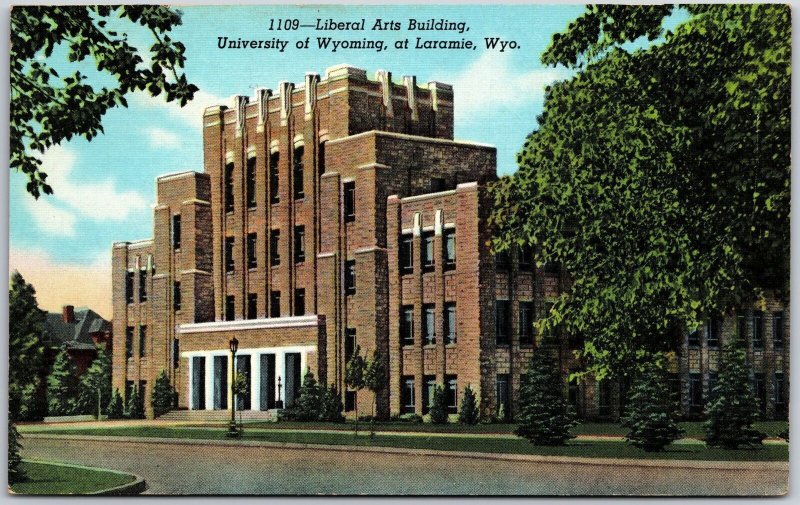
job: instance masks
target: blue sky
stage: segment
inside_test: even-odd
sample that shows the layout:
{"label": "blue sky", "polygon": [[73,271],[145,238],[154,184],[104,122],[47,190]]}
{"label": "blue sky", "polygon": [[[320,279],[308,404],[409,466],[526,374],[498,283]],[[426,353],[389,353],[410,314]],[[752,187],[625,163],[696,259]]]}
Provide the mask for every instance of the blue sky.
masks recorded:
{"label": "blue sky", "polygon": [[[56,194],[36,202],[24,192],[24,178],[14,172],[10,182],[10,269],[19,269],[37,289],[42,306],[55,311],[62,304],[91,305],[110,318],[110,256],[112,242],[152,236],[152,205],[155,197],[155,176],[185,170],[202,170],[201,112],[205,106],[224,102],[233,94],[252,95],[254,86],[276,88],[281,79],[300,83],[308,70],[323,74],[325,68],[345,62],[366,70],[371,79],[379,68],[391,71],[397,80],[403,75],[416,75],[420,84],[434,79],[454,85],[456,114],[455,137],[492,144],[498,148],[498,171],[502,174],[514,172],[516,154],[528,133],[536,127],[536,116],[541,110],[545,84],[570,75],[563,69],[544,68],[538,59],[553,35],[583,11],[583,6],[394,6],[312,6],[302,7],[268,6],[185,7],[182,25],[172,35],[187,46],[186,76],[201,89],[194,102],[183,108],[140,94],[128,96],[129,107],[111,110],[103,119],[105,134],[89,142],[79,139],[58,146],[45,155],[45,166]],[[317,36],[348,38],[380,38],[390,42],[408,37],[413,45],[415,37],[455,40],[468,37],[480,46],[473,51],[357,50],[295,50],[293,42],[308,35],[313,45]],[[316,19],[359,20],[365,17],[368,28],[377,18],[401,21],[401,32],[318,32],[307,28],[292,32],[268,31],[268,23],[272,19],[298,18],[303,23],[316,23]],[[219,50],[216,36],[253,39],[284,38],[292,42],[285,52],[253,49]],[[467,22],[470,32],[407,32],[407,19],[426,20],[433,18]],[[521,48],[500,53],[483,49],[484,36],[515,40]],[[146,48],[153,42],[146,33],[128,32],[133,41]],[[59,62],[59,71],[69,68]]]}

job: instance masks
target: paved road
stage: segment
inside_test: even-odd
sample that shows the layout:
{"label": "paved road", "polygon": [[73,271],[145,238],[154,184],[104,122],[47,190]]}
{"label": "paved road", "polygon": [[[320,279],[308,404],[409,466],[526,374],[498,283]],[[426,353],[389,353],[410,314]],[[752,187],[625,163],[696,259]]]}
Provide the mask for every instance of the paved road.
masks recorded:
{"label": "paved road", "polygon": [[511,461],[492,461],[444,456],[368,453],[353,453],[331,450],[235,446],[209,446],[162,443],[67,440],[26,437],[22,456],[105,467],[133,473],[145,477],[151,494],[492,494],[586,495],[607,494],[757,495],[783,493],[786,487],[788,468],[776,471],[775,466],[758,470],[623,467]]}

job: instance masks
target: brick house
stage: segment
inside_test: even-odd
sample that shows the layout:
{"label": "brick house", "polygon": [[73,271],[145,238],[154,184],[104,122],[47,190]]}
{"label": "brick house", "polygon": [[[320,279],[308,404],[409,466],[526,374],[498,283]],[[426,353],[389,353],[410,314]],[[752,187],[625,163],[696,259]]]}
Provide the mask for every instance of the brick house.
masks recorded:
{"label": "brick house", "polygon": [[[450,409],[455,413],[463,387],[470,385],[479,396],[483,413],[491,416],[502,402],[505,413],[514,414],[521,376],[537,342],[533,322],[569,280],[556,264],[537,268],[528,249],[494,257],[488,247],[491,200],[485,186],[496,178],[496,150],[493,146],[453,140],[453,87],[433,81],[421,86],[409,75],[396,84],[389,72],[380,71],[370,80],[364,70],[345,65],[328,68],[323,78],[310,72],[301,86],[281,81],[277,94],[260,88],[255,97],[233,96],[229,105],[206,108],[203,119],[204,172],[184,172],[157,178],[153,239],[113,244],[114,387],[126,392],[137,385],[143,389],[148,415],[153,381],[164,369],[177,389],[181,409],[229,409],[229,386],[233,368],[249,377],[250,389],[242,404],[246,410],[266,410],[292,403],[306,369],[344,393],[346,411],[370,409],[372,393],[345,391],[344,365],[357,346],[369,358],[376,350],[387,358],[388,387],[377,398],[378,414],[425,413],[432,384],[444,384]],[[579,413],[587,417],[613,417],[614,387],[572,383],[568,392]],[[706,347],[683,346],[679,360],[684,401],[691,392],[694,370],[714,352]],[[770,374],[786,367],[782,396],[788,399],[788,335],[779,360],[767,345],[760,366]],[[579,366],[570,349],[580,343],[562,334],[558,355],[565,374]],[[240,343],[235,365],[230,363],[229,340],[235,336]],[[781,328],[788,328],[788,310],[782,309]]]}

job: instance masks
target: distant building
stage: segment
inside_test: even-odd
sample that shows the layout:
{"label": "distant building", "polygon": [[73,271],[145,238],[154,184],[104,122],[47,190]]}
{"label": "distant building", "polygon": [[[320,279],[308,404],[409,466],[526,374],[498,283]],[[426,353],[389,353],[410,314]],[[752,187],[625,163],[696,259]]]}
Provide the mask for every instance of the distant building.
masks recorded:
{"label": "distant building", "polygon": [[60,313],[47,313],[45,321],[43,339],[45,346],[45,354],[48,371],[60,350],[64,348],[77,369],[78,375],[82,374],[90,365],[97,355],[97,347],[103,345],[110,353],[112,344],[112,324],[90,309],[84,307],[76,309],[71,305],[65,305]]}

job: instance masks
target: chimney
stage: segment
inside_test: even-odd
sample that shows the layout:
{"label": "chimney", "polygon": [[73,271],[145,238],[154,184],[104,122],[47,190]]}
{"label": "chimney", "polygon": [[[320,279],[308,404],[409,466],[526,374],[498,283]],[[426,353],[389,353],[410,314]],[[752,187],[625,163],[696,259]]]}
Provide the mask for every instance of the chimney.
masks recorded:
{"label": "chimney", "polygon": [[74,306],[72,305],[65,305],[62,309],[62,318],[65,323],[75,324],[75,319]]}

